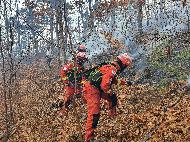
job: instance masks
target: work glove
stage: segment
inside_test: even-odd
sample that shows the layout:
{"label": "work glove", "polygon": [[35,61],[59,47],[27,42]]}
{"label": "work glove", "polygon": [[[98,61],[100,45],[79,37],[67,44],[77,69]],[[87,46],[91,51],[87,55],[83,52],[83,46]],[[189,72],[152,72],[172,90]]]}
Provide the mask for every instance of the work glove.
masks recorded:
{"label": "work glove", "polygon": [[133,82],[129,81],[130,80],[125,81],[124,79],[121,79],[120,82],[121,85],[125,85],[129,86],[133,85]]}
{"label": "work glove", "polygon": [[65,116],[67,117],[68,115],[68,108],[67,110],[64,106],[64,108],[61,108],[61,109],[57,111],[57,114],[62,117]]}
{"label": "work glove", "polygon": [[126,85],[129,86],[133,85],[134,83],[130,81],[126,81]]}
{"label": "work glove", "polygon": [[64,117],[62,116],[67,116],[68,112],[68,108],[65,107],[70,105],[69,104],[68,105],[69,101],[65,103],[64,102],[63,100],[58,99],[56,102],[52,103],[51,107],[50,108],[54,110],[54,112],[55,110],[58,115],[59,116]]}
{"label": "work glove", "polygon": [[64,101],[59,99],[55,102],[51,104],[53,105],[50,106],[50,109],[60,110],[64,105]]}
{"label": "work glove", "polygon": [[115,117],[117,115],[116,110],[116,109],[118,102],[116,94],[113,92],[111,92],[113,93],[109,95],[109,100],[110,98],[111,103],[108,114],[110,117]]}
{"label": "work glove", "polygon": [[64,105],[67,110],[68,108],[68,111],[70,106],[72,102],[71,98],[70,100],[69,98],[65,103],[65,105]]}

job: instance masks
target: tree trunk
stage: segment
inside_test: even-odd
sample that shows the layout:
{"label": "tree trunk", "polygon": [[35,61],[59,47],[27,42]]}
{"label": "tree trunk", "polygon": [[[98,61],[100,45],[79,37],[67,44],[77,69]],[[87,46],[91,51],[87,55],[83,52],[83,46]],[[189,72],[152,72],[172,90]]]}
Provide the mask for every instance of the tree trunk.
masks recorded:
{"label": "tree trunk", "polygon": [[[50,47],[52,50],[54,46],[53,43],[54,43],[53,38],[53,33],[54,29],[53,24],[54,18],[53,14],[52,14],[50,18],[50,27],[51,39],[51,43]],[[52,12],[53,13],[53,9]]]}
{"label": "tree trunk", "polygon": [[[83,6],[82,8],[83,5],[81,0],[79,0],[79,12],[81,17],[83,30],[85,31],[86,29],[85,28],[85,24],[83,10]],[[80,16],[78,20],[80,21]]]}
{"label": "tree trunk", "polygon": [[[9,119],[9,108],[8,104],[7,91],[7,83],[5,82],[7,82],[6,78],[7,80],[6,71],[6,67],[5,63],[6,61],[6,57],[5,52],[7,52],[9,50],[7,46],[9,45],[5,43],[9,43],[9,23],[7,14],[7,10],[6,3],[4,3],[4,12],[5,24],[6,28],[5,26],[6,34],[6,40],[4,42],[6,47],[5,49],[7,50],[3,50],[2,45],[2,40],[0,40],[0,47],[2,62],[2,66],[1,71],[3,82],[2,80],[3,85],[3,89],[4,103],[5,116],[6,134],[8,134],[10,126]],[[0,31],[1,34],[2,30],[1,32],[2,28]]]}
{"label": "tree trunk", "polygon": [[89,25],[88,26],[91,30],[91,32],[94,26],[94,19],[92,7],[92,0],[89,0],[89,4],[88,2],[89,6],[89,10],[90,14],[88,22],[89,22]]}
{"label": "tree trunk", "polygon": [[[115,21],[116,13],[115,12],[116,8],[112,7],[114,8],[111,10],[111,19],[110,28],[110,32],[114,32],[115,30]],[[111,0],[111,4],[110,5],[115,1]]]}
{"label": "tree trunk", "polygon": [[[8,115],[8,111],[7,98],[6,87],[6,83],[5,68],[5,59],[2,47],[2,42],[1,38],[0,39],[0,47],[2,62],[2,67],[1,72],[3,79],[3,90],[4,102],[5,116],[6,128],[6,132],[10,131],[9,130],[9,126]],[[1,37],[1,26],[0,28],[0,37]]]}
{"label": "tree trunk", "polygon": [[150,13],[150,9],[149,0],[147,0],[147,6],[146,4],[147,9],[146,10],[147,22],[147,26],[149,26],[150,22],[149,24]]}
{"label": "tree trunk", "polygon": [[59,35],[59,23],[58,25],[59,17],[59,13],[58,15],[59,12],[57,7],[56,10],[56,16],[55,14],[56,22],[56,28],[55,26],[56,36],[57,42],[55,43],[59,46],[57,47],[58,49],[58,62],[60,59],[60,48]]}
{"label": "tree trunk", "polygon": [[58,28],[57,30],[58,34],[59,48],[58,54],[59,58],[58,61],[59,59],[59,66],[61,66],[61,60],[62,56],[61,58],[62,53],[61,53],[63,50],[63,61],[65,64],[66,60],[66,52],[64,46],[64,38],[63,31],[64,33],[63,28],[63,20],[62,22],[63,13],[62,9],[63,5],[63,1],[61,0],[58,1],[57,14],[57,20],[58,26],[57,24]]}
{"label": "tree trunk", "polygon": [[164,8],[165,0],[160,0],[160,11],[159,18],[159,22],[161,26],[162,29],[165,25],[163,24],[165,23],[164,18]]}
{"label": "tree trunk", "polygon": [[190,16],[188,6],[187,7],[186,11],[188,19],[187,21],[188,31],[190,34]]}
{"label": "tree trunk", "polygon": [[142,3],[139,2],[138,13],[138,19],[137,17],[138,23],[138,31],[141,36],[143,32],[142,29],[142,24],[143,16],[142,7]]}
{"label": "tree trunk", "polygon": [[78,31],[77,29],[79,36],[78,40],[79,39],[80,42],[81,40],[81,34],[80,21],[80,17],[78,17]]}
{"label": "tree trunk", "polygon": [[13,82],[13,75],[14,69],[13,56],[13,52],[12,52],[14,41],[13,33],[12,28],[14,26],[10,25],[10,36],[11,42],[9,54],[9,60],[10,64],[9,65],[10,70],[9,77],[9,85],[8,90],[9,94],[8,92],[8,97],[10,109],[10,118],[12,123],[14,124],[13,107],[12,109],[12,96]]}

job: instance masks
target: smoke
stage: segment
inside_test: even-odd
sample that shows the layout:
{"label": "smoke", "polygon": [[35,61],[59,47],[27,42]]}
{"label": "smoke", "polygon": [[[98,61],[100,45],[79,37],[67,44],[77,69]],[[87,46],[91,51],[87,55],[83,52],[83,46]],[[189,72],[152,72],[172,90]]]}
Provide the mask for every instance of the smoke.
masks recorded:
{"label": "smoke", "polygon": [[187,80],[187,86],[190,86],[190,75]]}
{"label": "smoke", "polygon": [[134,69],[133,67],[134,72],[139,73],[141,74],[147,66],[147,57],[146,59],[147,55],[146,56],[147,52],[145,51],[143,46],[138,46],[134,49],[133,50],[130,55],[132,57],[133,61],[134,65],[133,63],[134,67],[133,65]]}

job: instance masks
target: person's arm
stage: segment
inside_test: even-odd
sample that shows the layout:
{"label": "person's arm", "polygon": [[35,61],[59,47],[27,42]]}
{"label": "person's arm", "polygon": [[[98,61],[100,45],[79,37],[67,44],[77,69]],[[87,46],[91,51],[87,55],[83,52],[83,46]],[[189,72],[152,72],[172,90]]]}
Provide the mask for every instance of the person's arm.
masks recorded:
{"label": "person's arm", "polygon": [[74,67],[73,66],[71,63],[69,63],[65,65],[61,68],[60,73],[61,81],[62,79],[63,83],[67,84],[68,82],[69,84],[69,80],[67,74],[69,71],[70,70]]}
{"label": "person's arm", "polygon": [[106,75],[105,73],[102,77],[101,88],[104,92],[104,93],[108,93],[108,95],[111,91],[111,86],[114,82],[116,73],[116,69],[114,68],[110,69],[108,69],[106,73]]}

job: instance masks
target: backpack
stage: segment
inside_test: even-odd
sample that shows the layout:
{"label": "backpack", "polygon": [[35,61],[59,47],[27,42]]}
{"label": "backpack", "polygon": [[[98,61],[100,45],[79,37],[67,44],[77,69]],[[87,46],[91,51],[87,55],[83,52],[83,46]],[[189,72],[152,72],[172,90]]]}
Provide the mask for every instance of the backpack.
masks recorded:
{"label": "backpack", "polygon": [[95,67],[84,72],[83,73],[83,74],[86,78],[91,84],[92,85],[99,89],[100,91],[101,89],[101,87],[100,87],[102,80],[102,75],[103,75],[99,70],[99,68],[103,66],[104,65],[110,64],[108,63],[104,62],[100,64]]}
{"label": "backpack", "polygon": [[[68,78],[69,82],[74,83],[75,83],[75,69],[74,68],[66,73]],[[79,82],[82,80],[82,73],[76,73],[76,81]]]}
{"label": "backpack", "polygon": [[96,87],[96,88],[101,89],[100,84],[101,86],[102,78],[102,74],[97,67],[95,70],[91,72],[87,78],[88,81],[90,81],[90,83]]}

